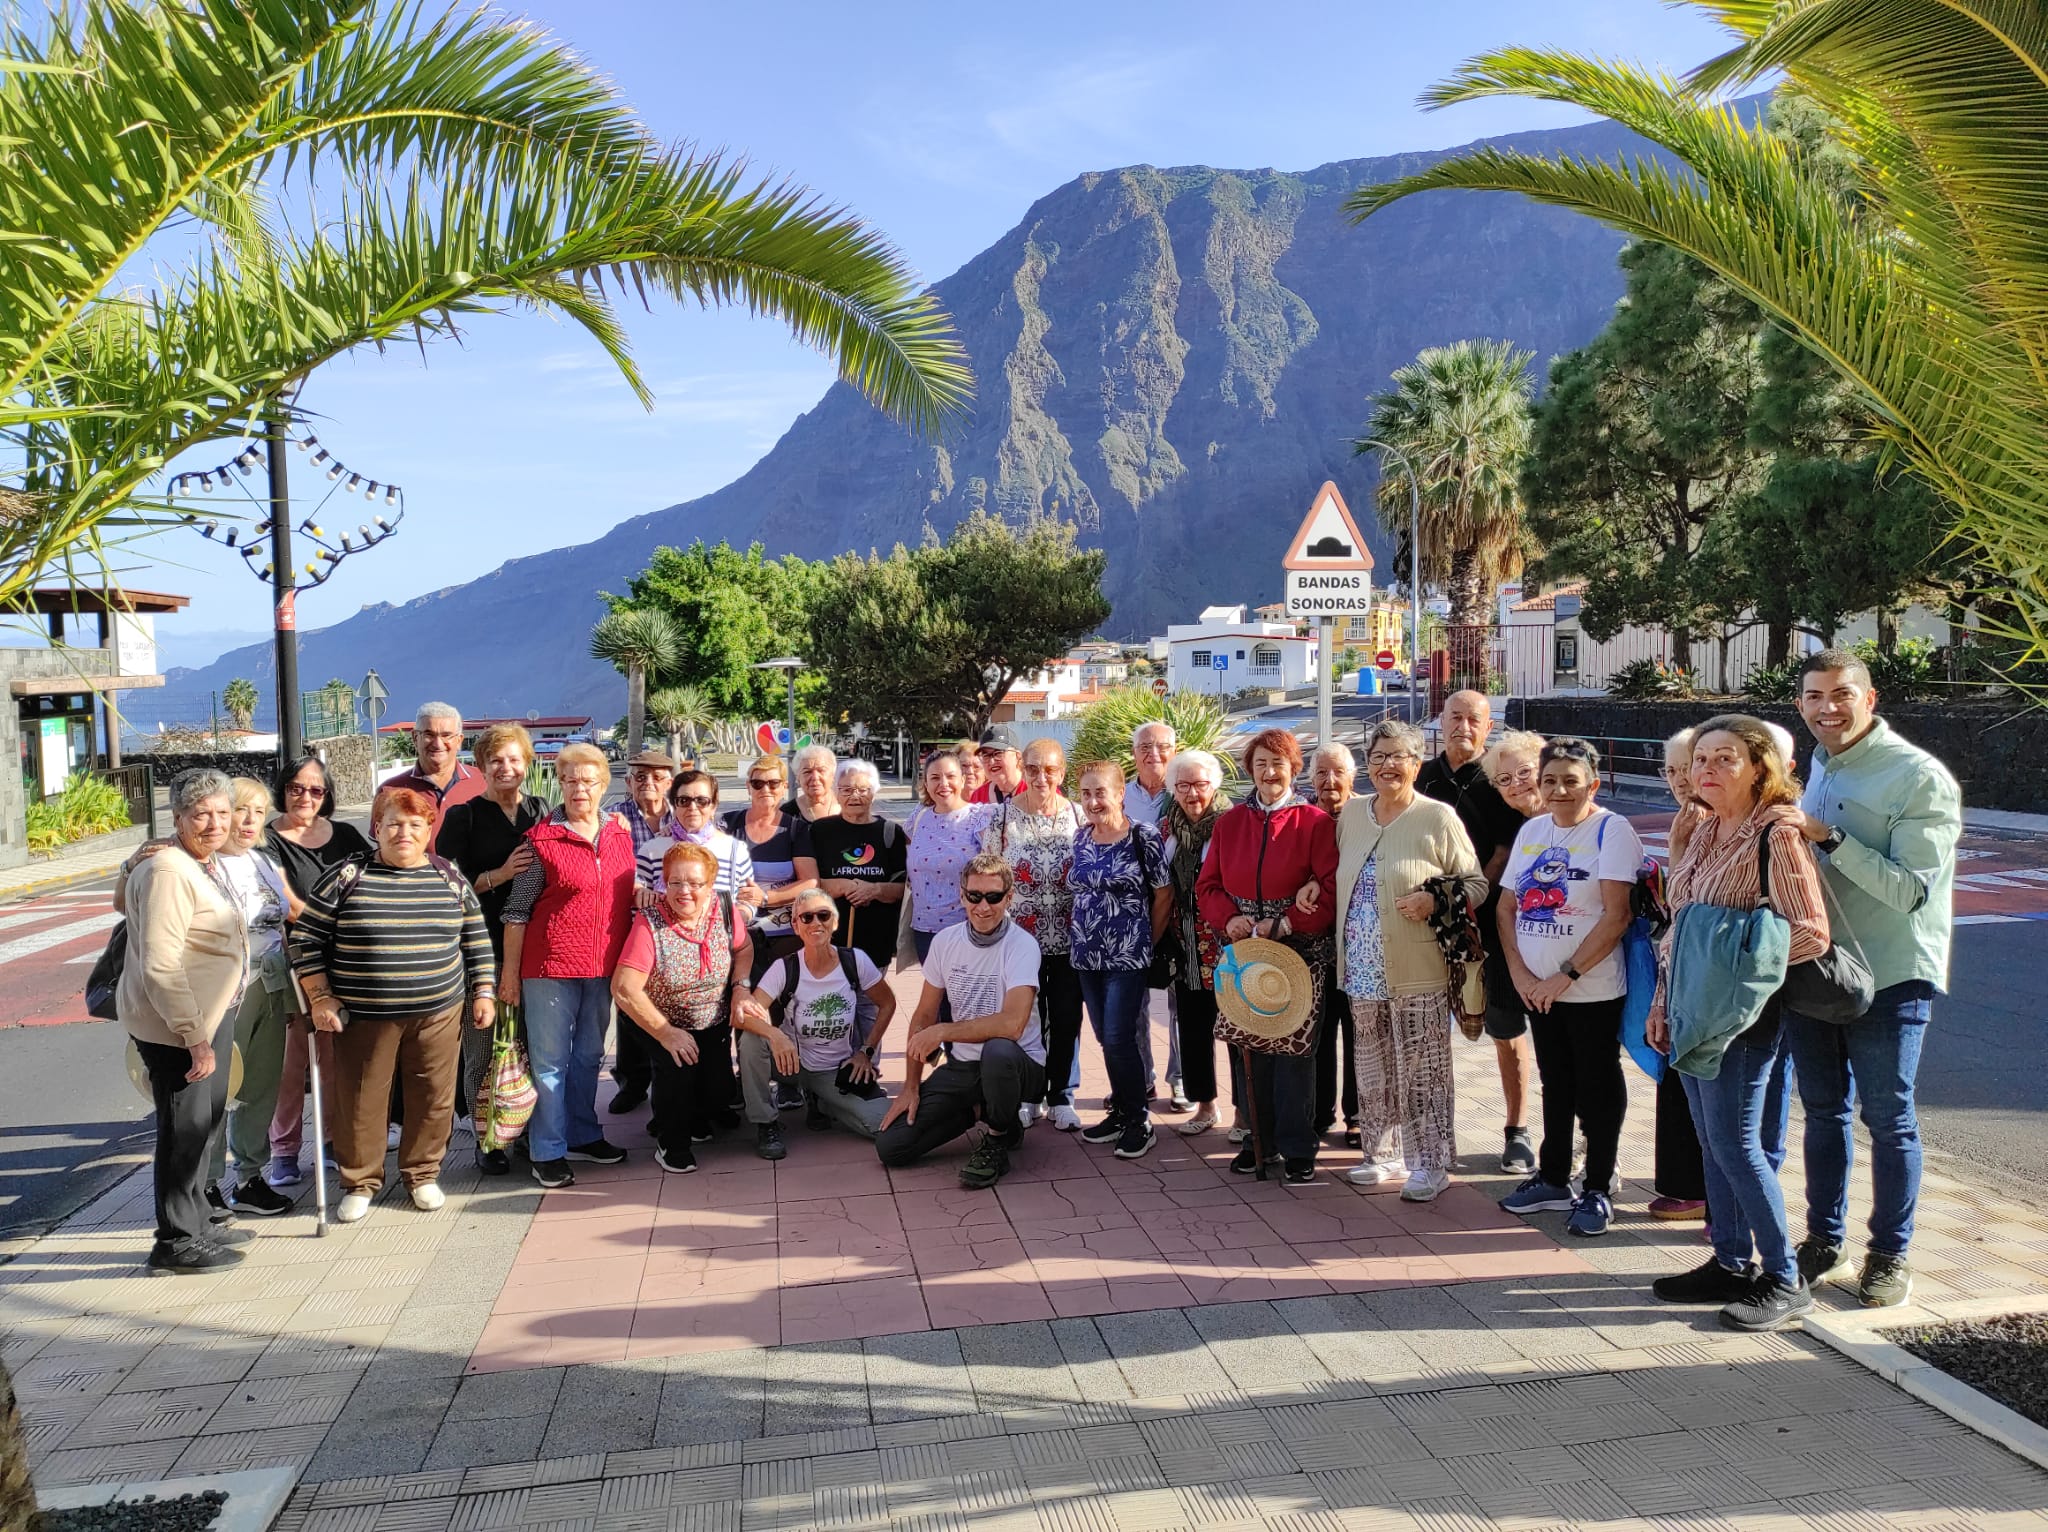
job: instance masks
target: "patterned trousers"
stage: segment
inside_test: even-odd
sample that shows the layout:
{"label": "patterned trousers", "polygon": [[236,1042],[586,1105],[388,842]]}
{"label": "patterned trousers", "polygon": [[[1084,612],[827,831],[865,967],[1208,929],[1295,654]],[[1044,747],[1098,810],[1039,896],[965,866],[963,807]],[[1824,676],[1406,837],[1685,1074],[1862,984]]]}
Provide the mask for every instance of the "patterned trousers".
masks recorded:
{"label": "patterned trousers", "polygon": [[1408,1170],[1451,1170],[1456,1157],[1450,1036],[1452,1024],[1448,991],[1385,1000],[1350,999],[1356,1058],[1359,1128],[1367,1162],[1385,1156],[1389,1132],[1397,1132],[1401,1154]]}

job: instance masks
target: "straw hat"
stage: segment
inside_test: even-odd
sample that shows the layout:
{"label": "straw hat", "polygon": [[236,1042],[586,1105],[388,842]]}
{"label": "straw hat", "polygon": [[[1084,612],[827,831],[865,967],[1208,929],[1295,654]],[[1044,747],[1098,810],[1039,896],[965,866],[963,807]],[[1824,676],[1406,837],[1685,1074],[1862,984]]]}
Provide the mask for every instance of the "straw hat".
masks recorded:
{"label": "straw hat", "polygon": [[[127,1073],[132,1085],[145,1100],[153,1101],[153,1089],[149,1073],[134,1038],[130,1036],[127,1041],[126,1058]],[[238,1044],[233,1044],[228,1062],[230,1099],[239,1102],[244,1069],[242,1052]]]}
{"label": "straw hat", "polygon": [[1249,938],[1227,945],[1215,969],[1215,988],[1219,1007],[1229,1021],[1245,1033],[1275,1040],[1293,1034],[1307,1019],[1314,1001],[1313,976],[1302,955],[1277,940]]}

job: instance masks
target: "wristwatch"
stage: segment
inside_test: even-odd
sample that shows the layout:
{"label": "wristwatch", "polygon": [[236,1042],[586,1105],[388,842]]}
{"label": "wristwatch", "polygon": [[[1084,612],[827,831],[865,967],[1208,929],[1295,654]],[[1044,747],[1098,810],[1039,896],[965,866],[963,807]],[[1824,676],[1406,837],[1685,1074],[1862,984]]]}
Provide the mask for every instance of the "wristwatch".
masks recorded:
{"label": "wristwatch", "polygon": [[1827,835],[1818,843],[1818,847],[1822,852],[1831,854],[1837,851],[1847,838],[1845,830],[1839,826],[1830,826]]}
{"label": "wristwatch", "polygon": [[1582,974],[1571,961],[1567,960],[1562,966],[1560,971],[1573,982],[1577,982],[1584,978]]}

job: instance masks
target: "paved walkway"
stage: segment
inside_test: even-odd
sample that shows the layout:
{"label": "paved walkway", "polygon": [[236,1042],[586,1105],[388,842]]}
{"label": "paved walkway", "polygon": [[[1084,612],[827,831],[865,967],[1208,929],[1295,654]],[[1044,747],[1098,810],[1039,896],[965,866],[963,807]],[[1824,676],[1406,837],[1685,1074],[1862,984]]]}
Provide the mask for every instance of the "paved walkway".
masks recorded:
{"label": "paved walkway", "polygon": [[[1563,1248],[1560,1214],[1514,1228],[1490,1211],[1500,1121],[1489,1049],[1458,1046],[1466,1186],[1432,1213],[1335,1184],[1250,1186],[1216,1174],[1216,1157],[1119,1165],[1039,1127],[1001,1192],[966,1199],[933,1170],[930,1181],[863,1191],[876,1169],[851,1142],[793,1130],[791,1159],[772,1169],[725,1145],[697,1177],[587,1171],[576,1201],[453,1169],[445,1212],[420,1216],[388,1193],[366,1221],[316,1240],[304,1215],[264,1225],[244,1267],[218,1278],[146,1279],[147,1176],[134,1177],[0,1271],[0,1315],[43,1486],[288,1463],[304,1476],[282,1526],[294,1529],[907,1527],[1139,1532],[1180,1527],[1517,1529],[1588,1524],[2048,1529],[2048,1477],[1808,1340],[1729,1336],[1708,1312],[1657,1305],[1646,1282],[1701,1258],[1699,1227],[1648,1221],[1640,1178],[1625,1187],[1614,1234]],[[1922,1308],[2048,1287],[2048,1217],[1933,1173],[1915,1255]],[[1332,1207],[1415,1255],[1323,1250]],[[753,1244],[656,1247],[663,1230],[708,1223],[776,1230]],[[1651,1107],[1646,1084],[1635,1076],[1624,1168],[1647,1174]],[[920,1263],[930,1251],[964,1250],[1008,1274],[997,1282]],[[1261,1267],[1259,1252],[1293,1252],[1308,1269],[1218,1276],[1218,1261]],[[551,1283],[544,1267],[636,1263],[630,1305],[623,1267]],[[721,1269],[752,1274],[738,1297],[697,1280]],[[1179,1285],[1165,1302],[1121,1301],[1148,1280]],[[1401,1260],[1403,1269],[1323,1270],[1322,1261]],[[1509,1260],[1504,1274],[1458,1258]]]}

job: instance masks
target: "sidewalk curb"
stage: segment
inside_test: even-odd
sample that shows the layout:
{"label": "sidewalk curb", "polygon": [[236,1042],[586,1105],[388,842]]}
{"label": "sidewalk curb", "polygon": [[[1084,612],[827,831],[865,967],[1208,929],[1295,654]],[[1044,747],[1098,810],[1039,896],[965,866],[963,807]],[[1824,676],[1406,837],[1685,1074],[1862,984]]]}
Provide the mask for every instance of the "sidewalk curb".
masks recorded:
{"label": "sidewalk curb", "polygon": [[2048,1297],[2021,1296],[1952,1305],[1942,1314],[1916,1307],[1808,1316],[1803,1331],[1991,1441],[2043,1468],[2048,1468],[2048,1430],[1898,1346],[1875,1336],[1875,1330],[2018,1313],[2048,1312]]}
{"label": "sidewalk curb", "polygon": [[209,1532],[266,1532],[284,1511],[299,1478],[299,1471],[291,1467],[273,1467],[200,1475],[183,1475],[167,1480],[89,1483],[40,1491],[40,1508],[46,1512],[105,1506],[117,1501],[136,1502],[148,1496],[163,1500],[218,1490],[228,1496]]}
{"label": "sidewalk curb", "polygon": [[94,868],[77,870],[34,881],[0,886],[0,904],[39,897],[82,883],[108,877],[118,872],[124,858]]}

